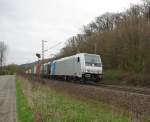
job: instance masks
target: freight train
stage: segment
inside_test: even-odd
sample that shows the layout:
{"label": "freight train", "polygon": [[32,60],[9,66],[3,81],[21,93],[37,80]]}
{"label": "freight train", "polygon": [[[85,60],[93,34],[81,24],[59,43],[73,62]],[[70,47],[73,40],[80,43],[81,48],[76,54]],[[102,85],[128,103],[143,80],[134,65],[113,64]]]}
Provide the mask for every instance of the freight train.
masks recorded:
{"label": "freight train", "polygon": [[79,80],[84,81],[88,80],[97,82],[102,80],[103,76],[102,71],[103,70],[102,63],[100,56],[95,54],[81,53],[75,55],[63,58],[56,60],[50,61],[46,63],[45,62],[43,66],[40,64],[35,64],[32,71],[30,68],[30,73],[36,75],[41,75],[44,77],[46,77],[51,79],[55,79],[72,80]]}

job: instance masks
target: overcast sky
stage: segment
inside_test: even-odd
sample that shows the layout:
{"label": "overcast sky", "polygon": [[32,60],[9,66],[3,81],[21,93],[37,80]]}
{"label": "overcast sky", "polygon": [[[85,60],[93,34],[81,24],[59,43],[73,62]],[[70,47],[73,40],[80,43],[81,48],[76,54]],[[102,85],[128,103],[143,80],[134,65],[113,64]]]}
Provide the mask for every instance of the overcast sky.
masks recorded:
{"label": "overcast sky", "polygon": [[35,53],[37,52],[41,53],[41,40],[47,40],[46,49],[60,42],[64,42],[55,48],[46,53],[46,57],[50,57],[50,54],[54,54],[58,53],[60,49],[64,46],[66,40],[72,36],[76,34],[81,32],[82,26],[87,24],[92,21],[96,17],[107,12],[120,12],[125,10],[125,9],[130,7],[130,4],[140,3],[140,0],[0,0],[0,41],[4,41],[8,46],[7,60],[7,64],[14,63],[20,64],[34,61],[36,60]]}

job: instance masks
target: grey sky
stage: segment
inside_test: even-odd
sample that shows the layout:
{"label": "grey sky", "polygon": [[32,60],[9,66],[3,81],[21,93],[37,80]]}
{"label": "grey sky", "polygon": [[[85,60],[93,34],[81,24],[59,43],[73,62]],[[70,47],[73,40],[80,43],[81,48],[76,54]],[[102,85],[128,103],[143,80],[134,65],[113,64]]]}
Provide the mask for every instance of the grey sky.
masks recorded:
{"label": "grey sky", "polygon": [[[96,17],[106,12],[119,12],[129,8],[130,4],[136,3],[140,3],[140,0],[0,0],[0,41],[4,41],[8,46],[8,50],[7,63],[15,63],[19,64],[24,63],[31,62],[36,60],[35,53],[37,52],[41,52],[41,40],[47,40],[46,47],[47,48],[51,47],[61,41],[64,42],[69,38],[74,35],[80,32],[82,28],[82,26],[87,24],[91,21]],[[54,54],[58,52],[64,44],[62,44],[46,53],[46,57],[49,57],[51,53]]]}

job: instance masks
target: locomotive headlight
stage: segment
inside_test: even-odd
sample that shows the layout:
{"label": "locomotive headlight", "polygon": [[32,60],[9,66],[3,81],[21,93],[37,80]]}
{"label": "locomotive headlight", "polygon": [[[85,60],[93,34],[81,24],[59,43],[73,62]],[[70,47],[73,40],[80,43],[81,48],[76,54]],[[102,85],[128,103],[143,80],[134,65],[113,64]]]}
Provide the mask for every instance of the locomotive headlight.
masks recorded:
{"label": "locomotive headlight", "polygon": [[103,72],[99,71],[99,75],[100,74]]}
{"label": "locomotive headlight", "polygon": [[86,73],[89,73],[91,71],[88,69],[86,69]]}

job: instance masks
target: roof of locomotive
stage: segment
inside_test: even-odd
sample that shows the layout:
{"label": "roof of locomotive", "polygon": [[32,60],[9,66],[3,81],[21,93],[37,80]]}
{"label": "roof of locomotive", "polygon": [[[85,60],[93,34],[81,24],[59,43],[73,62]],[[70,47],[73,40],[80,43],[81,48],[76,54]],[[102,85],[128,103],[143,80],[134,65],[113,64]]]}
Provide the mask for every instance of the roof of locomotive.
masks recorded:
{"label": "roof of locomotive", "polygon": [[77,54],[70,56],[66,57],[56,60],[52,61],[55,62],[57,62],[62,61],[76,57],[87,54],[88,55],[93,55],[97,56],[95,55],[100,56],[96,54],[83,53],[77,53]]}

